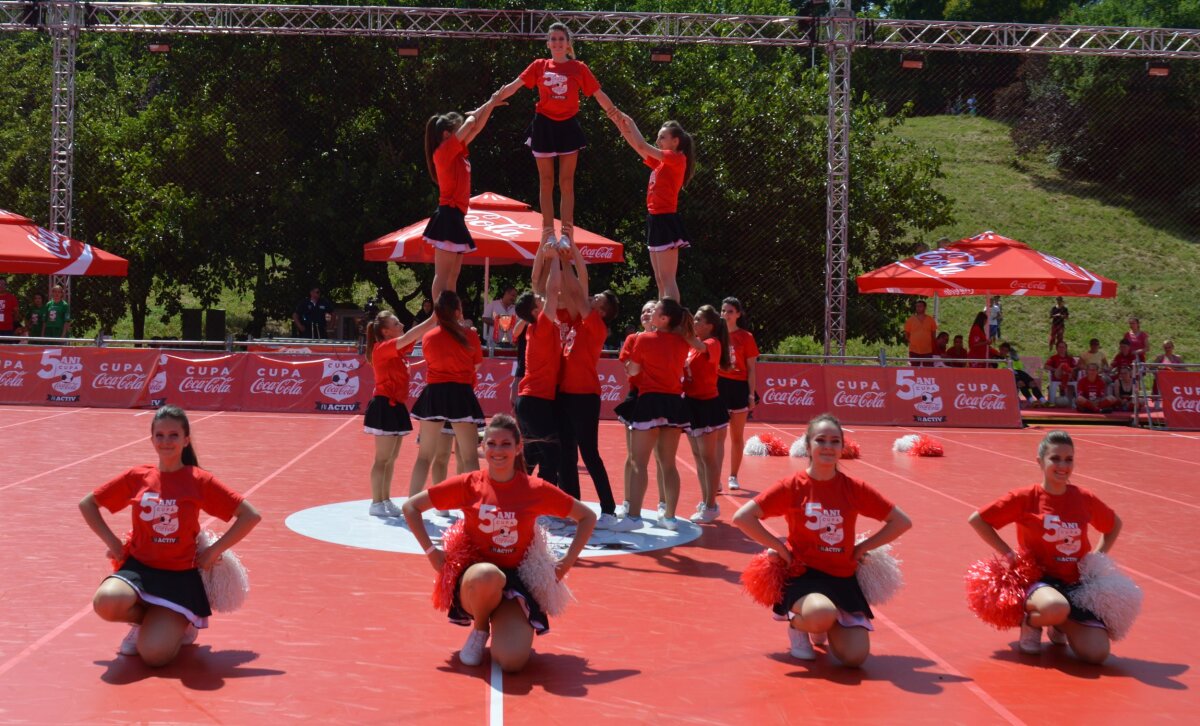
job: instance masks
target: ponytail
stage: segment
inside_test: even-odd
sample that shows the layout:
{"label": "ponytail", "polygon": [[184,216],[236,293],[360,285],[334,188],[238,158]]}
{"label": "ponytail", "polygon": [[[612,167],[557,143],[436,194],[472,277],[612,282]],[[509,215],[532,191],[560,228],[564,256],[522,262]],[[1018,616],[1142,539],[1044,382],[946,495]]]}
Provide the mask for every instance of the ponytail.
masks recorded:
{"label": "ponytail", "polygon": [[461,302],[456,292],[449,290],[444,290],[439,295],[435,304],[434,313],[439,326],[464,347],[468,347],[468,339],[462,327],[459,323],[457,314],[461,309]]}
{"label": "ponytail", "polygon": [[692,179],[695,169],[695,157],[694,138],[682,126],[678,121],[670,120],[663,124],[663,128],[669,131],[673,138],[678,139],[678,150],[686,156],[686,167],[683,182],[684,187]]}
{"label": "ponytail", "polygon": [[377,344],[383,340],[381,332],[384,328],[390,327],[388,323],[389,319],[395,320],[399,323],[398,319],[390,310],[381,310],[375,317],[373,321],[369,322],[366,329],[366,356],[368,364],[372,364],[372,357],[373,351]]}
{"label": "ponytail", "polygon": [[168,404],[157,409],[153,418],[151,428],[152,433],[155,424],[161,420],[168,419],[179,423],[183,429],[184,435],[189,437],[189,443],[185,447],[182,453],[182,465],[199,467],[197,455],[194,448],[190,442],[190,425],[186,414],[180,407]]}
{"label": "ponytail", "polygon": [[697,312],[707,324],[712,326],[711,336],[719,342],[721,352],[718,365],[721,370],[730,370],[732,366],[729,350],[729,334],[727,328],[714,307],[710,305],[701,305]]}
{"label": "ponytail", "polygon": [[462,116],[455,112],[450,112],[431,116],[427,121],[425,131],[425,141],[424,146],[427,169],[431,179],[435,184],[438,182],[436,168],[433,158],[434,152],[442,142],[444,132],[454,133],[463,122]]}

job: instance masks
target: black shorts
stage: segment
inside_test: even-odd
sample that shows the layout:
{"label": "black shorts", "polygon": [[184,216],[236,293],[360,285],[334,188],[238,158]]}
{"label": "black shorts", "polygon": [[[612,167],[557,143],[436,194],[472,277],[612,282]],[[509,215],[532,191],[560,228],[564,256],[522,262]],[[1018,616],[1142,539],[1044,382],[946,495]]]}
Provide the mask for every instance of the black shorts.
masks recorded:
{"label": "black shorts", "polygon": [[838,577],[810,568],[803,574],[789,579],[785,583],[783,600],[772,608],[776,616],[787,616],[797,601],[808,594],[817,593],[824,595],[839,609],[851,614],[861,614],[868,619],[873,619],[873,613],[863,594],[856,576]]}
{"label": "black shorts", "polygon": [[[500,568],[507,578],[502,595],[506,599],[516,599],[521,606],[531,627],[538,636],[549,632],[550,624],[548,617],[529,589],[521,579],[517,569]],[[448,619],[454,624],[468,626],[473,624],[472,616],[461,606],[460,595],[462,578],[466,571],[465,568],[455,587],[452,603],[448,613]]]}
{"label": "black shorts", "polygon": [[464,212],[456,207],[441,205],[430,219],[423,233],[424,240],[440,250],[458,253],[467,253],[475,250],[476,246],[466,226]]}
{"label": "black shorts", "polygon": [[653,252],[660,252],[678,248],[690,247],[690,242],[683,225],[681,217],[676,213],[667,213],[665,214],[647,214],[646,231],[646,242],[649,250]]}
{"label": "black shorts", "polygon": [[412,426],[407,406],[403,403],[393,405],[386,396],[379,395],[373,397],[369,403],[364,416],[364,432],[370,434],[378,436],[405,436],[412,432]]}
{"label": "black shorts", "polygon": [[413,407],[411,417],[420,420],[446,421],[451,423],[468,422],[479,424],[486,423],[482,409],[471,385],[462,383],[434,383],[425,387]]}
{"label": "black shorts", "polygon": [[727,427],[729,423],[729,413],[720,395],[719,395],[710,399],[697,399],[686,396],[685,400],[689,411],[689,424],[687,428],[688,436],[699,437]]}
{"label": "black shorts", "polygon": [[688,407],[682,396],[673,394],[650,392],[652,393],[639,393],[633,405],[627,424],[631,428],[637,430],[647,430],[664,427],[685,428],[689,425]]}
{"label": "black shorts", "polygon": [[534,156],[549,158],[576,153],[588,145],[577,116],[563,121],[556,121],[540,114],[536,114],[526,131],[526,145],[530,147]]}
{"label": "black shorts", "polygon": [[[1081,587],[1081,583],[1068,584],[1058,579],[1043,576],[1034,584],[1049,587],[1057,591],[1067,600],[1070,605],[1069,619],[1083,624],[1103,624],[1102,620],[1092,612],[1076,605],[1073,598],[1074,591]],[[1030,596],[1037,588],[1031,587]]]}
{"label": "black shorts", "polygon": [[748,381],[722,377],[718,377],[717,383],[719,394],[729,413],[741,413],[749,410],[749,386]]}
{"label": "black shorts", "polygon": [[145,564],[129,556],[116,572],[109,576],[122,580],[134,588],[143,602],[172,610],[184,616],[198,628],[207,628],[207,619],[212,613],[208,598],[199,570],[195,568],[179,571],[159,569]]}

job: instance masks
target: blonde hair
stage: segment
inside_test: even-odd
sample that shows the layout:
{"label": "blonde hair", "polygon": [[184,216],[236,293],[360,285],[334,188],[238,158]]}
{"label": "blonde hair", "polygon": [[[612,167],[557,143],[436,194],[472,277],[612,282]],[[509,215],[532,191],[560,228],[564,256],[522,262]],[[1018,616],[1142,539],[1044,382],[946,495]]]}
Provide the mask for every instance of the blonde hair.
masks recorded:
{"label": "blonde hair", "polygon": [[369,322],[366,329],[366,353],[368,364],[370,364],[374,348],[377,344],[383,340],[381,330],[390,326],[388,320],[394,320],[399,325],[399,319],[389,310],[380,310],[375,317],[373,321]]}

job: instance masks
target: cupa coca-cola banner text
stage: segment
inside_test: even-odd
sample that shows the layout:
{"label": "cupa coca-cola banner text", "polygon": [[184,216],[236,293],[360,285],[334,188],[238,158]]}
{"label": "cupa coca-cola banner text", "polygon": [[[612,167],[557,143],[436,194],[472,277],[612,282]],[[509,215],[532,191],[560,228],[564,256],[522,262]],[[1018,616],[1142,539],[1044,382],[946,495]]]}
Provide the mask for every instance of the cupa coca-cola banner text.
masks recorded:
{"label": "cupa coca-cola banner text", "polygon": [[1163,413],[1167,427],[1176,428],[1200,429],[1200,371],[1175,371],[1165,370],[1157,374],[1159,390],[1162,396]]}

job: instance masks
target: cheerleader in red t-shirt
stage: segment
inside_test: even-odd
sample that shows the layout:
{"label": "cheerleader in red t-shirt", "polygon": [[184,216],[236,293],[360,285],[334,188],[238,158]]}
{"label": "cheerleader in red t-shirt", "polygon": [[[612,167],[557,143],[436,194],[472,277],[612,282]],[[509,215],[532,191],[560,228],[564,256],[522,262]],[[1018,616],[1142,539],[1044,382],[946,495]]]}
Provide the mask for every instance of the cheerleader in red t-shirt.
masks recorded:
{"label": "cheerleader in red t-shirt", "polygon": [[503,104],[494,95],[489,101],[467,115],[466,119],[456,112],[434,115],[427,121],[425,133],[425,155],[429,174],[439,189],[439,206],[424,230],[423,239],[434,247],[435,272],[432,287],[432,298],[436,300],[443,290],[455,290],[463,254],[473,251],[476,246],[467,229],[465,216],[469,210],[470,188],[470,165],[467,147],[483,128],[494,108]]}
{"label": "cheerleader in red t-shirt", "polygon": [[475,329],[462,327],[461,301],[455,292],[447,290],[438,295],[430,328],[422,337],[422,352],[426,365],[426,385],[413,407],[411,417],[420,421],[418,450],[412,473],[409,497],[423,490],[438,449],[442,427],[448,423],[453,429],[457,445],[460,471],[478,470],[478,426],[486,422],[474,391],[476,372],[483,360],[481,343]]}
{"label": "cheerleader in red t-shirt", "polygon": [[741,326],[744,309],[738,298],[728,297],[722,301],[721,315],[725,322],[729,337],[730,355],[730,368],[718,370],[718,388],[730,415],[730,458],[731,466],[728,485],[731,490],[739,489],[738,475],[745,445],[745,424],[757,401],[756,384],[756,364],[759,353],[754,336]]}
{"label": "cheerleader in red t-shirt", "polygon": [[[152,422],[150,439],[158,455],[158,464],[132,468],[86,495],[79,505],[86,523],[107,546],[109,558],[119,564],[115,573],[104,579],[93,598],[93,610],[104,620],[133,624],[118,650],[121,655],[140,655],[146,664],[157,668],[172,661],[181,647],[195,641],[198,628],[207,628],[211,608],[199,570],[212,568],[222,554],[247,535],[262,518],[250,503],[198,466],[186,414],[176,406],[159,407]],[[196,552],[201,511],[226,521],[235,520],[225,534],[200,553]],[[101,507],[115,513],[131,505],[132,533],[127,545],[109,528],[100,511]]]}
{"label": "cheerleader in red t-shirt", "polygon": [[1050,431],[1039,445],[1037,459],[1043,475],[1042,483],[1015,489],[970,516],[969,523],[986,543],[1002,555],[1012,555],[1014,551],[996,530],[1010,524],[1016,524],[1018,546],[1031,554],[1045,575],[1029,588],[1018,646],[1022,652],[1033,654],[1040,652],[1042,627],[1048,627],[1051,643],[1068,644],[1081,660],[1098,664],[1106,658],[1110,649],[1109,633],[1096,615],[1071,603],[1072,594],[1079,586],[1079,561],[1092,550],[1088,534],[1089,525],[1102,534],[1095,551],[1104,554],[1111,549],[1121,529],[1121,519],[1092,492],[1070,483],[1074,462],[1074,443],[1066,431]]}
{"label": "cheerleader in red t-shirt", "polygon": [[676,456],[680,434],[689,424],[688,408],[683,398],[683,377],[689,348],[706,351],[705,345],[693,334],[690,316],[678,302],[664,297],[656,303],[653,316],[655,331],[639,334],[634,340],[626,365],[629,376],[638,376],[638,395],[627,418],[627,426],[631,429],[630,446],[633,463],[632,479],[626,482],[626,494],[630,505],[625,514],[629,529],[641,528],[640,514],[648,479],[648,464],[653,453],[662,471],[665,490],[665,508],[659,512],[659,525],[673,532],[679,526],[675,517],[680,485]]}
{"label": "cheerleader in red t-shirt", "polygon": [[694,172],[695,156],[693,137],[676,121],[670,119],[659,129],[654,146],[646,142],[633,120],[626,114],[618,112],[616,121],[623,137],[652,170],[649,180],[647,195],[647,207],[646,240],[660,298],[681,299],[676,278],[679,249],[690,246],[690,241],[677,211],[679,192],[691,179]]}
{"label": "cheerleader in red t-shirt", "polygon": [[560,193],[561,234],[573,241],[574,179],[579,152],[587,143],[577,117],[579,110],[579,94],[594,97],[611,119],[618,112],[586,64],[575,59],[568,28],[560,22],[550,25],[546,43],[552,57],[535,60],[513,81],[499,89],[494,97],[500,101],[508,99],[522,87],[537,88],[539,97],[532,122],[527,130],[526,144],[531,148],[539,173],[539,202],[543,220],[542,241],[557,242],[563,250],[567,247],[555,237],[553,195],[555,179],[554,159],[559,158],[558,181]]}
{"label": "cheerleader in red t-shirt", "polygon": [[696,336],[703,341],[707,350],[703,353],[694,349],[689,352],[684,387],[685,397],[689,410],[688,440],[695,459],[702,495],[695,514],[689,518],[695,522],[711,522],[716,520],[720,513],[716,498],[720,477],[726,432],[729,420],[729,414],[719,393],[717,384],[719,371],[730,367],[728,333],[716,310],[711,305],[703,305],[697,310],[693,323]]}
{"label": "cheerleader in red t-shirt", "polygon": [[[827,633],[830,651],[845,665],[855,667],[863,663],[869,654],[872,612],[855,575],[859,565],[870,551],[896,539],[911,527],[911,521],[902,510],[868,484],[844,474],[837,468],[845,439],[839,421],[830,414],[821,414],[810,421],[805,436],[809,459],[807,470],[780,481],[743,506],[734,516],[734,523],[755,541],[772,550],[791,567],[794,560],[805,566],[803,573],[786,581],[783,600],[774,606],[776,616],[790,618],[789,637],[792,656],[807,660],[815,659],[812,643],[821,644]],[[880,530],[856,545],[856,520],[860,515],[885,522]],[[765,528],[760,520],[785,516],[788,528],[787,541],[782,541]]]}
{"label": "cheerleader in red t-shirt", "polygon": [[[638,376],[629,375],[627,366],[634,342],[639,334],[635,332],[628,335],[622,345],[618,355],[619,362],[626,367],[628,386],[626,398],[614,408],[614,413],[625,429],[627,455],[624,464],[624,482],[633,481],[634,472],[632,436],[632,430],[629,426],[629,419],[635,408],[638,392]],[[643,304],[639,319],[643,332],[650,332],[654,330],[654,311],[657,304],[657,300],[650,300]],[[656,482],[658,493],[658,512],[660,517],[665,516],[665,505],[666,492],[661,462],[656,465]],[[627,498],[617,510],[617,516],[623,520],[630,509],[629,501]],[[628,498],[628,490],[624,493]]]}
{"label": "cheerleader in red t-shirt", "polygon": [[453,477],[406,501],[402,509],[410,529],[437,572],[441,572],[446,561],[445,553],[432,543],[422,523],[422,513],[432,508],[463,510],[465,530],[483,560],[467,567],[459,578],[449,615],[452,623],[474,626],[458,656],[464,665],[479,665],[490,634],[492,659],[506,672],[519,671],[529,659],[534,633],[543,634],[549,631],[549,619],[518,571],[532,539],[538,516],[569,517],[577,522],[574,538],[555,570],[560,581],[573,566],[592,532],[597,517],[587,506],[547,482],[528,476],[521,452],[521,436],[514,418],[500,413],[492,418],[484,432],[486,470]]}
{"label": "cheerleader in red t-shirt", "polygon": [[366,354],[371,363],[375,379],[373,395],[364,415],[364,432],[375,436],[375,454],[370,474],[372,501],[369,510],[370,517],[395,517],[400,515],[399,509],[391,500],[391,485],[395,463],[403,437],[412,432],[412,426],[406,402],[409,394],[409,375],[407,359],[415,344],[437,321],[432,316],[406,333],[397,317],[389,310],[382,310],[366,328]]}

